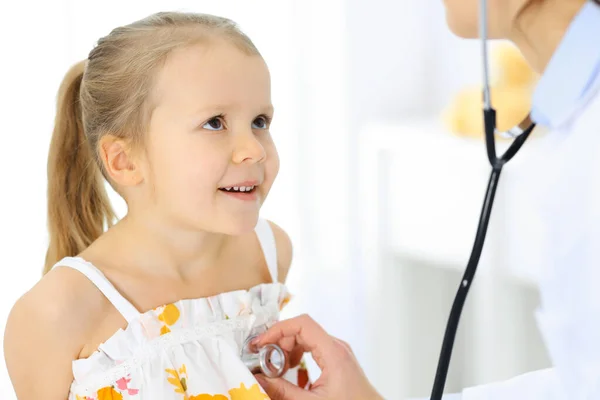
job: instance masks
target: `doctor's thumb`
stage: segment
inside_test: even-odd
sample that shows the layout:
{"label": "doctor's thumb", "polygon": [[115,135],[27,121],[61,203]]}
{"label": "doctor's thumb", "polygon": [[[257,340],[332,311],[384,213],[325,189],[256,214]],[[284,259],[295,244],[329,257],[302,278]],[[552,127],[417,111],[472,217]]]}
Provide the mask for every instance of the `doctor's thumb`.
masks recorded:
{"label": "doctor's thumb", "polygon": [[309,400],[316,399],[315,395],[295,385],[284,379],[280,378],[273,379],[267,378],[263,375],[259,374],[254,376],[269,396],[271,400]]}

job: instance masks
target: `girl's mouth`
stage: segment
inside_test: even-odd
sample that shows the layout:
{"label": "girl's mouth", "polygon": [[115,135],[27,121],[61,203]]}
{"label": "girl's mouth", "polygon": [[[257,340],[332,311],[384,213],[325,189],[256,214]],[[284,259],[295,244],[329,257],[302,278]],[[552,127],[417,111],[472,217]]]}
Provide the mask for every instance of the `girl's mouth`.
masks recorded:
{"label": "girl's mouth", "polygon": [[257,186],[251,186],[229,187],[219,188],[219,190],[226,195],[237,199],[244,200],[255,200],[257,196],[256,195]]}

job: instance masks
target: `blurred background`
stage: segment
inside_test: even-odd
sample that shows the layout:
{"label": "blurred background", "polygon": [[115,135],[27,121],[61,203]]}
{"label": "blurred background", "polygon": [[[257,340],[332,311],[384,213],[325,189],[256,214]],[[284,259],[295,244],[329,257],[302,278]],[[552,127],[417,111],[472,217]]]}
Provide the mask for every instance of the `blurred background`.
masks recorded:
{"label": "blurred background", "polygon": [[[335,335],[350,343],[375,386],[389,399],[429,395],[447,315],[468,258],[489,173],[479,122],[481,65],[479,42],[457,39],[447,30],[442,1],[376,0],[264,0],[243,1],[203,0],[5,1],[0,32],[1,63],[0,70],[2,136],[0,205],[4,213],[0,227],[3,272],[0,278],[0,331],[14,302],[40,278],[47,244],[46,219],[46,163],[55,110],[56,92],[69,66],[86,57],[97,39],[114,28],[162,10],[181,10],[217,14],[236,20],[261,51],[271,70],[276,115],[271,131],[283,161],[280,174],[262,213],[286,229],[294,243],[294,261],[288,284],[295,296],[284,316],[308,313]],[[547,366],[548,360],[532,316],[538,301],[535,287],[546,222],[536,217],[535,154],[544,133],[538,131],[532,141],[504,171],[480,268],[461,323],[447,387],[448,393]],[[494,99],[503,123],[515,123],[527,112],[531,85],[535,78],[514,52],[501,43],[492,44],[499,54],[492,62],[498,96]],[[16,399],[3,362],[0,366],[0,399]],[[121,216],[125,211],[124,202],[114,192],[111,197]]]}

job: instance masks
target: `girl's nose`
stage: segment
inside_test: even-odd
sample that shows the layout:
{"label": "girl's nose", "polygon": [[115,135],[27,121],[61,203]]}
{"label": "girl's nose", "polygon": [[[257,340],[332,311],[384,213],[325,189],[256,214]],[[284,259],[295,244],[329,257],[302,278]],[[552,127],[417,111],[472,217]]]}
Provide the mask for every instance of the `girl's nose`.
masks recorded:
{"label": "girl's nose", "polygon": [[266,157],[265,149],[252,130],[250,129],[246,132],[235,134],[234,140],[233,163],[240,164],[244,162],[249,162],[254,163],[263,161]]}

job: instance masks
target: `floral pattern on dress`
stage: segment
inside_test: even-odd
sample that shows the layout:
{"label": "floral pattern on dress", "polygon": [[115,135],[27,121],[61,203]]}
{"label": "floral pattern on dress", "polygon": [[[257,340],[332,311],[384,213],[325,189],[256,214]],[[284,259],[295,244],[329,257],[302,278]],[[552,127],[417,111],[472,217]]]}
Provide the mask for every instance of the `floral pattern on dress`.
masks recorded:
{"label": "floral pattern on dress", "polygon": [[[185,364],[183,364],[178,370],[174,369],[165,369],[168,374],[167,381],[173,385],[176,393],[182,394],[184,400],[229,400],[227,396],[220,394],[209,394],[187,395],[188,387],[187,385],[188,381],[187,370]],[[240,387],[229,390],[230,400],[269,400],[269,396],[261,392],[260,386],[257,384],[252,385],[250,388],[246,388],[245,384],[241,383]]]}
{"label": "floral pattern on dress", "polygon": [[[199,315],[192,312],[197,305],[209,300],[205,299],[184,300],[158,307],[144,314],[140,322],[143,333],[147,339],[152,340],[188,326],[196,320],[190,320],[191,315]],[[166,389],[170,385],[176,395],[179,394],[183,400],[264,400],[269,398],[257,382],[246,387],[247,382],[241,382],[239,387],[228,388],[228,393],[209,393],[189,394],[189,382],[194,376],[189,377],[187,367],[183,362],[179,368],[166,368]],[[261,285],[247,291],[232,292],[226,296],[242,296],[235,307],[215,308],[217,314],[222,309],[222,319],[230,320],[253,314],[257,304],[261,307],[265,307],[260,298],[268,294],[275,303],[271,310],[281,310],[291,301],[292,297],[283,285]],[[131,384],[132,378],[128,375],[98,389],[93,388],[85,389],[84,395],[73,391],[71,399],[76,400],[123,400],[142,397],[141,389]],[[311,384],[306,366],[303,361],[299,366],[288,371],[284,378],[304,389],[310,389]],[[117,355],[113,359],[116,366],[126,362],[127,358],[122,358]],[[211,307],[221,302],[212,300]],[[273,296],[273,291],[280,291]],[[115,347],[119,352],[122,347]]]}
{"label": "floral pattern on dress", "polygon": [[131,378],[127,377],[123,377],[116,381],[116,386],[107,386],[100,389],[96,392],[96,396],[91,397],[85,396],[75,395],[76,400],[123,400],[123,394],[126,394],[130,397],[135,396],[139,393],[139,389],[130,388],[129,385]]}
{"label": "floral pattern on dress", "polygon": [[158,316],[158,320],[166,324],[161,327],[160,334],[163,335],[167,333],[172,332],[169,327],[175,324],[178,320],[180,316],[180,312],[175,304],[169,304],[162,307],[162,312]]}

